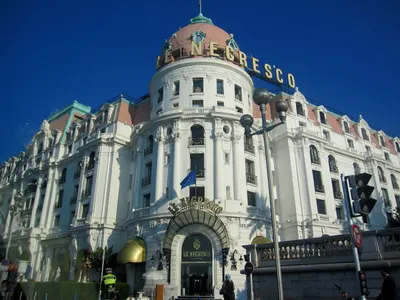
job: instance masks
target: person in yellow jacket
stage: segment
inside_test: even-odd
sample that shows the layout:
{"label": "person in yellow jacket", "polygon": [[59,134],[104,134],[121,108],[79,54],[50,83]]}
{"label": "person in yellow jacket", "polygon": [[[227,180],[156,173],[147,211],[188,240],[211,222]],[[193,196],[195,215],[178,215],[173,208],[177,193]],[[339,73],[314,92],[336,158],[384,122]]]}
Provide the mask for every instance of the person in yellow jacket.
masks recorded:
{"label": "person in yellow jacket", "polygon": [[106,275],[103,276],[103,282],[104,290],[103,288],[104,294],[103,299],[108,298],[109,296],[110,287],[111,288],[115,288],[116,284],[116,276],[112,274],[112,270],[111,268],[107,268],[106,271]]}

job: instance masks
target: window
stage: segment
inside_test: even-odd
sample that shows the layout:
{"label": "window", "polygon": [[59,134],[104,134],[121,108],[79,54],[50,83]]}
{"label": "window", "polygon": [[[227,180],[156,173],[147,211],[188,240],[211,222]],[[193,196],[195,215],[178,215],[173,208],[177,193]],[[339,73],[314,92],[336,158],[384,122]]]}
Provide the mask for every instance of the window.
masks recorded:
{"label": "window", "polygon": [[217,87],[217,94],[222,95],[224,94],[224,81],[220,79],[217,79],[217,83],[216,81]]}
{"label": "window", "polygon": [[320,121],[322,124],[327,124],[325,114],[324,112],[320,111],[319,113]]}
{"label": "window", "polygon": [[60,215],[56,215],[54,221],[54,227],[58,227],[60,223]]}
{"label": "window", "polygon": [[149,193],[148,193],[144,195],[143,198],[143,208],[151,206],[150,205],[150,198],[151,194]]}
{"label": "window", "polygon": [[298,102],[296,102],[296,111],[297,115],[305,116],[305,111],[304,111],[302,103]]}
{"label": "window", "polygon": [[191,137],[189,141],[189,144],[194,146],[199,145],[204,145],[204,128],[200,125],[193,125],[191,128]]}
{"label": "window", "polygon": [[167,186],[165,190],[165,195],[166,199],[169,199],[169,189]]}
{"label": "window", "polygon": [[61,184],[65,183],[66,179],[67,172],[67,168],[64,168],[62,171],[62,172],[59,182]]}
{"label": "window", "polygon": [[203,107],[203,100],[193,100],[192,102],[192,106],[195,107]]}
{"label": "window", "polygon": [[180,81],[178,80],[177,82],[176,80],[173,84],[173,96],[179,96],[180,92]]}
{"label": "window", "polygon": [[234,89],[235,95],[235,99],[241,101],[242,101],[242,88],[239,86],[235,84]]}
{"label": "window", "polygon": [[369,146],[365,146],[365,148],[367,152],[371,152],[371,148]]}
{"label": "window", "polygon": [[77,200],[78,195],[79,185],[75,185],[74,188],[73,192],[73,196],[71,197],[70,204],[75,204]]}
{"label": "window", "polygon": [[190,187],[190,200],[193,197],[202,197],[204,200],[205,196],[205,187],[203,186],[198,186],[196,187]]}
{"label": "window", "polygon": [[369,136],[368,138],[367,132],[365,128],[361,128],[361,132],[362,136],[363,139],[369,141]]}
{"label": "window", "polygon": [[165,165],[169,165],[170,163],[170,154],[165,154],[164,160],[165,164]]}
{"label": "window", "polygon": [[62,207],[63,200],[64,194],[64,190],[60,190],[59,192],[59,196],[56,203],[56,208],[58,208]]}
{"label": "window", "polygon": [[386,183],[386,179],[384,175],[384,173],[381,167],[379,166],[377,167],[378,175],[380,182]]}
{"label": "window", "polygon": [[73,220],[75,216],[75,211],[71,211],[70,213],[69,224],[73,224]]}
{"label": "window", "polygon": [[133,181],[132,183],[133,179],[133,175],[131,173],[129,176],[129,184],[128,182],[129,189],[132,189],[132,187]]}
{"label": "window", "polygon": [[94,150],[93,153],[92,151],[89,158],[88,169],[89,170],[90,170],[94,168],[95,160],[95,156],[96,154]]}
{"label": "window", "polygon": [[312,163],[316,164],[320,164],[320,160],[317,148],[313,145],[311,145],[310,148],[310,158]]}
{"label": "window", "polygon": [[159,89],[158,88],[157,96],[158,94],[157,102],[159,103],[163,102],[163,87]]}
{"label": "window", "polygon": [[335,179],[332,179],[332,185],[334,197],[336,199],[342,199],[343,197],[340,187],[340,183],[339,180]]}
{"label": "window", "polygon": [[94,177],[90,176],[86,178],[85,187],[85,188],[82,193],[82,198],[85,199],[90,197],[91,195],[92,186],[93,182],[93,178]]}
{"label": "window", "polygon": [[142,186],[146,186],[151,184],[152,168],[152,162],[149,162],[145,164],[145,175],[143,179],[142,180]]}
{"label": "window", "polygon": [[346,133],[350,133],[350,129],[349,124],[347,121],[343,121],[343,124],[344,130]]}
{"label": "window", "polygon": [[204,155],[203,153],[199,154],[190,154],[191,168],[191,170],[196,170],[196,178],[204,178]]}
{"label": "window", "polygon": [[247,194],[248,206],[254,206],[255,208],[256,204],[256,194],[253,192],[247,191]]}
{"label": "window", "polygon": [[390,157],[389,153],[385,152],[384,151],[384,156],[386,161],[390,161]]}
{"label": "window", "polygon": [[380,138],[380,142],[382,147],[386,147],[386,145],[384,137],[381,135],[378,137]]}
{"label": "window", "polygon": [[351,139],[347,139],[347,141],[349,148],[354,148],[354,143]]}
{"label": "window", "polygon": [[225,153],[225,162],[227,165],[230,161],[230,154],[229,153]]}
{"label": "window", "polygon": [[68,148],[68,154],[72,153],[72,145],[69,145]]}
{"label": "window", "polygon": [[312,170],[313,174],[314,185],[315,189],[316,192],[323,193],[325,192],[323,183],[322,182],[322,177],[321,172],[316,170]]}
{"label": "window", "polygon": [[231,199],[231,197],[230,186],[226,186],[226,199]]}
{"label": "window", "polygon": [[204,92],[203,87],[203,78],[193,78],[193,93],[202,93]]}
{"label": "window", "polygon": [[39,143],[38,147],[38,151],[37,151],[39,155],[43,150],[43,143]]}
{"label": "window", "polygon": [[396,151],[399,153],[400,153],[400,146],[398,142],[395,142]]}
{"label": "window", "polygon": [[391,176],[392,187],[395,189],[399,189],[399,184],[398,186],[397,180],[394,174],[391,174],[390,178]]}
{"label": "window", "polygon": [[330,171],[330,172],[337,173],[338,173],[338,167],[337,167],[335,158],[331,155],[328,156],[328,160]]}
{"label": "window", "polygon": [[354,174],[360,174],[361,172],[361,170],[358,164],[357,163],[353,163]]}
{"label": "window", "polygon": [[382,193],[382,197],[386,206],[387,207],[391,207],[391,203],[389,197],[387,189],[383,188],[381,189]]}
{"label": "window", "polygon": [[236,106],[235,108],[238,113],[243,113],[243,109],[241,108]]}
{"label": "window", "polygon": [[326,214],[326,210],[325,201],[321,199],[318,199],[316,200],[317,204],[317,208],[318,214]]}
{"label": "window", "polygon": [[153,147],[154,139],[152,135],[150,135],[147,139],[146,144],[146,148],[144,150],[144,156],[146,156],[152,153],[153,151]]}
{"label": "window", "polygon": [[179,103],[174,103],[173,106],[174,108],[178,108],[179,107]]}
{"label": "window", "polygon": [[246,182],[249,183],[256,184],[257,182],[257,177],[255,174],[255,169],[254,162],[246,159],[245,162],[246,178]]}
{"label": "window", "polygon": [[330,133],[329,132],[324,130],[323,133],[323,135],[326,140],[330,140]]}
{"label": "window", "polygon": [[249,137],[245,135],[244,140],[244,145],[245,151],[252,153],[255,153],[255,148],[253,144],[253,140],[251,136],[249,136]]}
{"label": "window", "polygon": [[87,217],[89,213],[89,204],[86,204],[82,205],[82,211],[81,218],[87,218]]}
{"label": "window", "polygon": [[224,102],[222,101],[217,101],[217,106],[222,107],[224,107]]}
{"label": "window", "polygon": [[336,207],[336,213],[337,219],[342,220],[344,219],[344,216],[343,207]]}

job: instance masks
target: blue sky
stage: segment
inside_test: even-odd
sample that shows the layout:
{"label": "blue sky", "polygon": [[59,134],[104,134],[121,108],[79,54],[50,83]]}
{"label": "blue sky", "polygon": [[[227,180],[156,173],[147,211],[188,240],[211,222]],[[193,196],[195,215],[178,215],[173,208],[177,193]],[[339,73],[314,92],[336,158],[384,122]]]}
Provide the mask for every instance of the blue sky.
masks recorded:
{"label": "blue sky", "polygon": [[[198,13],[197,0],[175,1],[140,1],[128,0],[108,1],[102,0],[68,1],[40,0],[30,1],[2,0],[0,6],[0,84],[2,143],[0,150],[0,163],[24,149],[45,118],[75,100],[94,107],[122,92],[137,97],[147,92],[150,80],[155,70],[156,57],[160,54],[164,41]],[[296,76],[296,86],[313,102],[324,105],[357,118],[360,113],[373,128],[381,129],[390,134],[400,136],[400,130],[396,119],[400,109],[397,93],[400,81],[399,35],[400,27],[400,1],[341,0],[273,1],[203,0],[203,13],[213,20],[214,24],[233,34],[241,50]]]}

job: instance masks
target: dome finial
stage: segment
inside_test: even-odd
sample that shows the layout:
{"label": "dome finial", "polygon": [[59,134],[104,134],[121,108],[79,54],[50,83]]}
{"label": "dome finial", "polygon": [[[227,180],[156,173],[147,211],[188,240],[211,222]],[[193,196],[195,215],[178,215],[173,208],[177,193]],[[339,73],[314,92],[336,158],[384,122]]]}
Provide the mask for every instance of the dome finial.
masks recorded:
{"label": "dome finial", "polygon": [[211,19],[204,16],[203,17],[202,10],[202,0],[198,0],[199,14],[199,15],[195,17],[190,20],[190,24],[194,24],[203,23],[214,25]]}
{"label": "dome finial", "polygon": [[199,15],[203,14],[202,13],[202,2],[203,1],[199,0],[198,7],[199,5]]}

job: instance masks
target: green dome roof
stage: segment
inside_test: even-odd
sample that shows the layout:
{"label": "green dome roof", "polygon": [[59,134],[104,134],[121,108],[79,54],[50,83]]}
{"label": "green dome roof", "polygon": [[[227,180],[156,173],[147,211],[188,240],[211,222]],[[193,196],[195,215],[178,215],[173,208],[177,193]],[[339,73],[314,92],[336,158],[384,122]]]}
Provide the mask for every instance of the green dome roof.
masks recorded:
{"label": "green dome roof", "polygon": [[200,12],[198,16],[195,17],[190,20],[190,24],[195,24],[204,23],[214,25],[211,19],[206,17]]}

